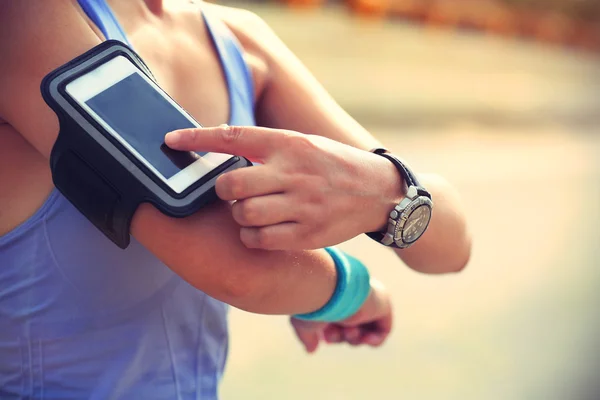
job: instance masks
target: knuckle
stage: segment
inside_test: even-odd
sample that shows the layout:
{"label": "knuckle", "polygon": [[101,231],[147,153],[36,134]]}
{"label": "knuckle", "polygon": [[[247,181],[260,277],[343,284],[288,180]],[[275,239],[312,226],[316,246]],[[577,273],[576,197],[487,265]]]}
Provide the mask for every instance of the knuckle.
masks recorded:
{"label": "knuckle", "polygon": [[283,148],[289,149],[293,152],[300,154],[305,154],[308,152],[313,152],[317,147],[311,138],[307,135],[294,133],[290,132],[286,132],[282,139]]}
{"label": "knuckle", "polygon": [[299,189],[298,192],[301,193],[306,193],[307,188],[308,190],[307,184],[307,180],[305,176],[301,174],[289,174],[288,178],[287,178],[290,186],[294,188]]}
{"label": "knuckle", "polygon": [[191,144],[195,144],[197,141],[199,137],[198,129],[196,128],[192,128],[194,129],[190,129],[181,131],[182,137],[183,140],[187,143]]}
{"label": "knuckle", "polygon": [[305,223],[305,225],[311,228],[320,222],[316,211],[314,207],[311,207],[305,204],[302,205],[297,207],[296,212],[299,220]]}
{"label": "knuckle", "polygon": [[312,204],[317,206],[320,207],[325,207],[328,203],[328,198],[324,191],[322,189],[318,188],[316,190],[312,192],[311,201]]}
{"label": "knuckle", "polygon": [[306,135],[296,134],[297,135],[291,134],[286,135],[286,137],[289,143],[293,144],[294,148],[301,150],[310,149],[314,149],[314,144],[310,138],[310,137]]}
{"label": "knuckle", "polygon": [[298,229],[295,236],[295,240],[296,240],[302,243],[308,244],[312,247],[313,242],[315,238],[313,234],[313,228],[314,227],[305,225],[301,227],[303,228]]}
{"label": "knuckle", "polygon": [[225,127],[220,131],[222,140],[226,143],[230,143],[235,142],[239,140],[243,133],[243,128],[238,126],[227,126],[229,127]]}
{"label": "knuckle", "polygon": [[326,188],[329,186],[319,177],[311,177],[305,179],[303,186],[305,197],[305,201],[309,204],[316,206],[325,206],[328,202],[328,198],[326,192]]}

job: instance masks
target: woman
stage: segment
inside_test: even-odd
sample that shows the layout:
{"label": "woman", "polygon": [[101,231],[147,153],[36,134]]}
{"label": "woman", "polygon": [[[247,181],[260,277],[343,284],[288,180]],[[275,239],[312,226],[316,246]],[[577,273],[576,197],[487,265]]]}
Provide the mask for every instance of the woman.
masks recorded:
{"label": "woman", "polygon": [[[67,398],[215,398],[227,350],[226,303],[248,311],[267,314],[306,314],[328,305],[336,286],[337,266],[326,251],[266,251],[246,248],[242,242],[228,202],[217,203],[186,219],[170,219],[147,204],[138,208],[132,223],[133,242],[125,252],[116,248],[67,202],[53,187],[48,166],[49,154],[58,132],[57,119],[41,98],[38,85],[47,73],[109,37],[129,42],[151,68],[161,86],[205,126],[262,124],[318,133],[366,149],[376,142],[338,108],[259,19],[244,11],[182,1],[142,0],[112,0],[78,1],[49,0],[42,2],[4,2],[0,4],[0,190],[0,296],[0,397]],[[368,296],[358,312],[342,323],[295,322],[297,333],[309,351],[314,350],[324,332],[355,344],[381,345],[392,327],[389,299],[380,284],[373,280]],[[288,108],[292,103],[316,118],[299,120]],[[453,266],[436,264],[436,272],[456,270],[460,260],[452,252]]]}

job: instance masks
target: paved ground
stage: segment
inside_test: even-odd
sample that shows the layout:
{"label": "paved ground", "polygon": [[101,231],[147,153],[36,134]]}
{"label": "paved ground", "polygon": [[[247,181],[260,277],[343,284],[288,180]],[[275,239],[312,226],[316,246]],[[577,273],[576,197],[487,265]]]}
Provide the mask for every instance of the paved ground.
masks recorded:
{"label": "paved ground", "polygon": [[409,271],[392,254],[361,237],[342,246],[365,260],[392,291],[397,325],[386,347],[376,350],[341,347],[324,348],[311,357],[304,355],[285,318],[256,316],[233,310],[231,316],[232,344],[230,362],[222,389],[223,399],[266,399],[551,400],[594,400],[600,398],[597,371],[600,366],[600,293],[595,289],[600,283],[600,135],[600,60],[560,50],[467,35],[454,35],[412,27],[357,23],[339,12],[287,14],[268,8],[256,8],[344,106],[381,137],[385,143],[423,169],[439,171],[456,184],[465,199],[475,240],[472,262],[466,271],[457,276],[429,277]]}

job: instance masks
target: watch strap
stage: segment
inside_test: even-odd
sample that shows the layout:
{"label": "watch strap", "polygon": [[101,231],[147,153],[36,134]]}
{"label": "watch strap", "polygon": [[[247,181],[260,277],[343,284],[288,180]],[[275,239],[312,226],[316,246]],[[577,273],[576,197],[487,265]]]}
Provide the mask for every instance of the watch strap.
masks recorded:
{"label": "watch strap", "polygon": [[376,148],[370,151],[387,159],[392,162],[408,185],[408,187],[413,186],[420,188],[421,187],[417,177],[406,165],[407,164],[397,156],[391,153],[385,148]]}
{"label": "watch strap", "polygon": [[[139,203],[128,201],[127,196],[122,196],[113,186],[109,184],[103,176],[96,172],[95,168],[70,149],[66,149],[62,154],[54,159],[53,174],[53,181],[57,189],[98,229],[119,247],[124,249],[129,245],[130,241],[129,231],[131,219]],[[58,147],[62,142],[63,137],[59,136]]]}
{"label": "watch strap", "polygon": [[[421,186],[416,176],[400,158],[390,153],[386,148],[373,148],[371,152],[386,158],[394,165],[409,188],[414,187],[416,190],[418,195],[425,196],[431,199],[430,193]],[[372,239],[389,247],[400,248],[392,239],[392,243],[383,243],[384,239],[389,232],[389,223],[384,232],[366,232],[366,235]],[[388,220],[392,218],[389,216]]]}

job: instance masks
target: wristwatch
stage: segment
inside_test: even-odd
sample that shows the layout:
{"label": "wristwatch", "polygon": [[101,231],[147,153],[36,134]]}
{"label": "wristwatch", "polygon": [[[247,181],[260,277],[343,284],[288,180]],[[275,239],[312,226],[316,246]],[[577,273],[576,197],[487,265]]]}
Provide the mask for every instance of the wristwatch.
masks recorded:
{"label": "wristwatch", "polygon": [[423,235],[427,228],[431,219],[433,206],[431,195],[425,188],[421,186],[414,174],[403,161],[383,148],[377,148],[370,151],[376,154],[385,157],[394,164],[408,187],[405,197],[389,214],[387,229],[383,232],[372,232],[366,233],[369,237],[387,246],[404,249],[409,247],[413,244]]}

